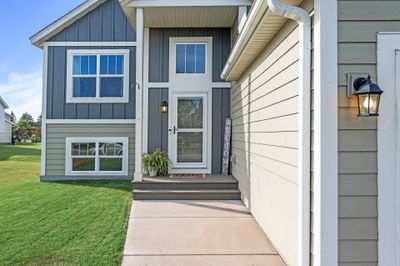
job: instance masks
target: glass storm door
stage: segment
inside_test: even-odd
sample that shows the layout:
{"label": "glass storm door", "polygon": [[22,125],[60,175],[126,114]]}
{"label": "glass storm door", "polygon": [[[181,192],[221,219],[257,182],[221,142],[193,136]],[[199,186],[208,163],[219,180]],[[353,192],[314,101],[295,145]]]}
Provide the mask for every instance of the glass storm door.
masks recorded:
{"label": "glass storm door", "polygon": [[206,155],[207,147],[206,143],[207,139],[207,94],[172,94],[171,111],[171,117],[169,127],[170,144],[169,153],[173,165],[171,169],[188,168],[206,168]]}

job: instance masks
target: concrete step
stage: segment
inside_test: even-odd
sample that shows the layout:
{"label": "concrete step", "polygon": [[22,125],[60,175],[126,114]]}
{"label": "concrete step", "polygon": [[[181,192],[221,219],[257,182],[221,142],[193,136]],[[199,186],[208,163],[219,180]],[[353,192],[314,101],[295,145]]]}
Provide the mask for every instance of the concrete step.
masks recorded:
{"label": "concrete step", "polygon": [[133,189],[142,190],[238,190],[238,181],[232,181],[230,182],[188,182],[184,183],[168,182],[141,182],[133,183]]}
{"label": "concrete step", "polygon": [[151,190],[133,189],[133,198],[136,200],[240,200],[240,191],[236,189],[212,189],[208,190],[202,189],[198,190],[194,189],[186,190],[178,189],[180,190],[157,189]]}

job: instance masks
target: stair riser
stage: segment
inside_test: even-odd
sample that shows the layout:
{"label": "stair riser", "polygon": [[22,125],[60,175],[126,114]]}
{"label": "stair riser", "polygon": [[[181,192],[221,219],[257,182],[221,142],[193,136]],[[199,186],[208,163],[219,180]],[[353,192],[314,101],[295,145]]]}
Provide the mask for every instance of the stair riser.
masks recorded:
{"label": "stair riser", "polygon": [[236,193],[142,193],[134,193],[133,198],[136,200],[240,200],[240,192]]}
{"label": "stair riser", "polygon": [[183,183],[175,184],[171,183],[153,184],[139,183],[135,183],[137,184],[133,184],[133,189],[146,190],[207,190],[220,189],[225,190],[223,189],[230,190],[237,190],[238,188],[238,184],[236,183],[200,183],[196,184],[190,183]]}

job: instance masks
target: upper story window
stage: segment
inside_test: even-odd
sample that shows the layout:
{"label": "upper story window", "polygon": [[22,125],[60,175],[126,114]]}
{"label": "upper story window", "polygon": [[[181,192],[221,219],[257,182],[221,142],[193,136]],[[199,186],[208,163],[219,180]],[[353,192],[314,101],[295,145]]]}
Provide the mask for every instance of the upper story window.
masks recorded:
{"label": "upper story window", "polygon": [[202,43],[187,43],[189,44],[178,43],[176,46],[176,74],[206,74],[206,44]]}
{"label": "upper story window", "polygon": [[129,50],[69,50],[67,64],[67,102],[129,102],[128,90],[129,84]]}

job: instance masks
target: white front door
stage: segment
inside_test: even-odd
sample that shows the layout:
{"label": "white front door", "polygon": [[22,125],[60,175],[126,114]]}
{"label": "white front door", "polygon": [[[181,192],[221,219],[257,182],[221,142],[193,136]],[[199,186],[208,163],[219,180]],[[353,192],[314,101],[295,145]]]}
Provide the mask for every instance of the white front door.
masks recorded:
{"label": "white front door", "polygon": [[208,147],[207,143],[208,137],[208,101],[206,93],[171,93],[169,128],[169,155],[173,164],[172,167],[171,172],[190,172],[194,171],[199,172],[207,168],[207,159]]}
{"label": "white front door", "polygon": [[211,128],[212,76],[212,37],[171,37],[169,44],[169,53],[170,57],[169,68],[169,77],[170,81],[169,94],[169,139],[168,144],[169,156],[172,162],[171,173],[211,173],[211,143],[212,139]]}

